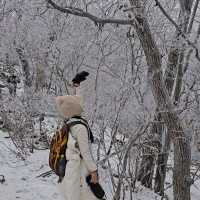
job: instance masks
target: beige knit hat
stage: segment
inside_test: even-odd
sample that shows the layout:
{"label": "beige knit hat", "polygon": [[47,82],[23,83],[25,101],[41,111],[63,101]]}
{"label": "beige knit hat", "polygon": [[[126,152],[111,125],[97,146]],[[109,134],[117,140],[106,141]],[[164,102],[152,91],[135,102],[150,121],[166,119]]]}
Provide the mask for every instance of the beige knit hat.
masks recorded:
{"label": "beige knit hat", "polygon": [[63,117],[70,118],[74,116],[80,116],[83,111],[82,104],[82,100],[80,96],[74,95],[68,95],[64,96],[60,96],[56,97],[56,105],[59,112]]}

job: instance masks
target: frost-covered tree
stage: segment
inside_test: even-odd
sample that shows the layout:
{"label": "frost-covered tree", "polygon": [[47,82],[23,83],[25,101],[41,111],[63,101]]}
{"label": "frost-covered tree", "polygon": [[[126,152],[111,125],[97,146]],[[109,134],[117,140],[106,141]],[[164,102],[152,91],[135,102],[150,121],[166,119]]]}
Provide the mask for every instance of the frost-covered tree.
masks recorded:
{"label": "frost-covered tree", "polygon": [[[93,128],[99,129],[97,137],[99,160],[103,159],[102,164],[105,168],[108,168],[112,182],[115,200],[127,195],[125,191],[127,186],[131,192],[138,177],[147,188],[154,186],[155,191],[163,195],[167,160],[171,142],[174,144],[174,199],[189,200],[190,196],[190,143],[189,138],[193,136],[193,131],[198,129],[199,107],[199,74],[199,56],[198,51],[199,25],[196,19],[199,12],[198,5],[199,1],[174,1],[154,0],[150,1],[142,0],[101,0],[97,1],[83,0],[61,0],[34,0],[12,1],[2,0],[0,4],[0,58],[4,72],[5,68],[14,69],[19,68],[18,73],[21,80],[20,86],[21,90],[17,87],[16,95],[9,103],[17,102],[23,113],[29,112],[30,122],[34,123],[41,114],[56,115],[53,101],[54,95],[68,94],[72,91],[70,85],[72,77],[79,71],[84,70],[90,71],[90,78],[82,86],[85,110]],[[140,166],[138,171],[138,153],[137,148],[143,152]],[[112,167],[109,157],[114,154],[117,165]],[[153,172],[156,165],[157,167],[155,183],[153,183]],[[100,158],[102,151],[105,158]],[[21,105],[27,105],[25,110]],[[28,135],[35,134],[28,131]],[[146,157],[145,153],[151,154]],[[2,95],[4,101],[6,96]]]}

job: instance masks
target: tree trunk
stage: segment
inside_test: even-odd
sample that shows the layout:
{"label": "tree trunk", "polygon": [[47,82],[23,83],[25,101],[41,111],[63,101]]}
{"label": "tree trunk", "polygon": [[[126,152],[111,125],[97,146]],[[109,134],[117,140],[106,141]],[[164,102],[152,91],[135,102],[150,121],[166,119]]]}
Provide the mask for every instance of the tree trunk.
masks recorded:
{"label": "tree trunk", "polygon": [[149,25],[145,17],[141,6],[139,1],[130,0],[131,5],[136,8],[135,12],[133,13],[137,21],[133,24],[139,38],[145,54],[148,67],[149,74],[149,78],[151,85],[151,87],[157,107],[168,129],[170,138],[171,138],[174,144],[174,165],[173,178],[174,200],[190,200],[190,164],[191,156],[189,140],[187,138],[183,130],[179,119],[173,108],[173,105],[163,80],[161,64],[161,56],[158,48],[152,35],[150,30]]}
{"label": "tree trunk", "polygon": [[44,64],[39,63],[37,64],[36,65],[36,73],[35,86],[35,90],[36,92],[39,91],[43,90],[45,88],[46,84],[46,77]]}
{"label": "tree trunk", "polygon": [[157,153],[161,151],[161,145],[162,137],[161,139],[162,130],[161,119],[161,115],[156,113],[154,118],[154,122],[153,122],[150,130],[150,134],[148,134],[147,138],[146,138],[144,143],[145,145],[142,150],[142,160],[141,162],[137,180],[142,182],[141,183],[141,184],[148,188],[152,188],[153,176]]}
{"label": "tree trunk", "polygon": [[[166,70],[164,80],[165,78],[165,84],[169,94],[175,105],[177,105],[179,101],[180,96],[182,87],[182,81],[184,73],[183,73],[184,51],[185,46],[184,44],[180,44],[181,38],[180,39],[180,34],[176,31],[172,44],[168,58],[167,68]],[[169,134],[167,131],[166,133],[162,150],[162,154],[159,154],[157,167],[156,171],[155,184],[154,191],[160,194],[160,195],[164,195],[164,183],[166,175],[166,170],[167,164],[170,148],[170,139]],[[189,17],[191,13],[192,1],[190,1],[190,9],[186,11],[187,10],[181,10],[178,21],[179,22],[179,26],[183,33],[187,33],[188,26],[189,22]]]}
{"label": "tree trunk", "polygon": [[164,141],[164,144],[162,144],[162,150],[158,156],[157,163],[157,167],[156,171],[155,180],[154,191],[160,195],[163,196],[164,194],[164,187],[166,175],[167,167],[167,163],[170,150],[170,140],[169,135],[167,130],[166,133]]}
{"label": "tree trunk", "polygon": [[26,59],[22,49],[20,48],[16,48],[16,52],[18,53],[19,59],[21,63],[22,67],[22,69],[25,79],[24,83],[24,87],[26,88],[28,87],[29,89],[32,85],[32,80],[30,74],[30,67],[28,62],[27,59]]}
{"label": "tree trunk", "polygon": [[154,168],[155,164],[154,159],[155,161],[154,157],[155,159],[154,155],[147,155],[143,154],[142,156],[142,160],[140,166],[139,173],[138,171],[138,176],[137,180],[141,182],[142,185],[148,188],[152,188],[152,183]]}

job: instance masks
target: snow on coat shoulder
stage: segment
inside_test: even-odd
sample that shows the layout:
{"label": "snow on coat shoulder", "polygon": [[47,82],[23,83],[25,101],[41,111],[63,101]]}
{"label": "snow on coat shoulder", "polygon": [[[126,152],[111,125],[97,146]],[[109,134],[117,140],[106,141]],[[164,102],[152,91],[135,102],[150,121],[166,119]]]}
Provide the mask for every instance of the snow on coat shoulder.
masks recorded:
{"label": "snow on coat shoulder", "polygon": [[[87,130],[85,126],[81,124],[79,124],[72,127],[70,133],[68,143],[68,147],[66,151],[66,158],[68,161],[66,168],[64,180],[59,184],[58,183],[58,187],[65,199],[66,200],[97,200],[97,199],[93,194],[88,186],[86,182],[86,176],[91,172],[97,170],[97,167],[93,159],[90,149],[90,143],[88,138],[88,134]],[[78,144],[79,149],[78,149],[76,144]],[[82,158],[80,156],[81,154]]]}

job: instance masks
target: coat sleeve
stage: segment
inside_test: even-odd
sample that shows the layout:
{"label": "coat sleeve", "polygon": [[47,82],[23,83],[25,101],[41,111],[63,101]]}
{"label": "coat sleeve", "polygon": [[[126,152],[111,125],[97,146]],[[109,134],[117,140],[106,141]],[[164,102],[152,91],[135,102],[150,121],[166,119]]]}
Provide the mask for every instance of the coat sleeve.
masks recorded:
{"label": "coat sleeve", "polygon": [[75,133],[79,147],[81,155],[84,161],[89,172],[92,172],[97,170],[97,167],[95,163],[91,154],[90,148],[89,146],[88,131],[84,125],[78,124],[80,125],[76,125],[75,130],[76,128]]}

